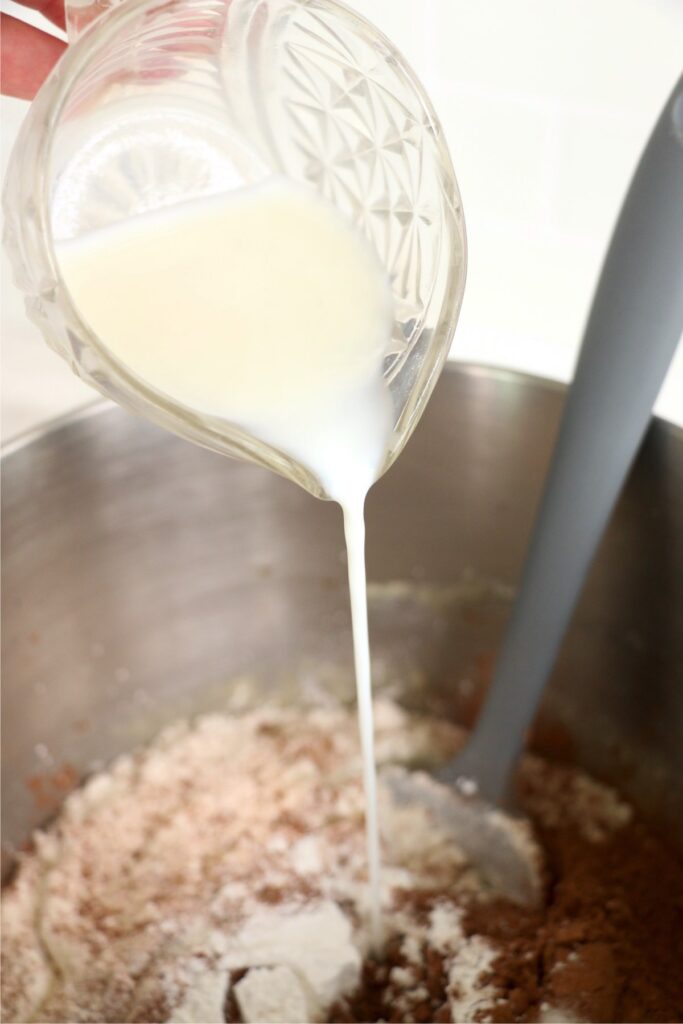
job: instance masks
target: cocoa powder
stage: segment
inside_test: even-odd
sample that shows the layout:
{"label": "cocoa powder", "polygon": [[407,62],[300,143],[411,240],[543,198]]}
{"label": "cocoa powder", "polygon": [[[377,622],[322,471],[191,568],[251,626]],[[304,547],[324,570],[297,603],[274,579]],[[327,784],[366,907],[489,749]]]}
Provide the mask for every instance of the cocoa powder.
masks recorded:
{"label": "cocoa powder", "polygon": [[581,1019],[597,1022],[670,1022],[683,1020],[683,868],[679,857],[640,822],[634,822],[598,845],[586,841],[569,829],[543,830],[543,840],[552,877],[546,903],[541,912],[522,911],[510,905],[470,905],[463,924],[465,931],[488,936],[500,950],[490,979],[504,999],[488,1018],[496,1021],[535,1020],[543,1003],[568,1009]]}
{"label": "cocoa powder", "polygon": [[[573,827],[548,827],[533,808],[546,783],[537,774],[522,780],[522,803],[528,802],[547,857],[548,883],[544,906],[538,910],[524,909],[505,901],[486,902],[470,900],[461,921],[464,933],[486,937],[498,952],[486,981],[497,991],[493,1006],[475,1016],[476,1020],[497,1022],[536,1021],[551,1007],[584,1021],[629,1023],[683,1022],[683,863],[678,853],[640,821],[633,821],[598,843],[589,840]],[[407,1016],[397,1013],[387,981],[394,966],[406,966],[397,942],[392,943],[382,964],[366,962],[361,989],[349,1000],[333,1008],[330,1022],[451,1020],[448,1007],[448,981],[443,972],[443,960],[432,950],[426,953],[416,977],[416,985],[426,984],[430,999]],[[415,893],[412,900],[426,911],[447,893]]]}

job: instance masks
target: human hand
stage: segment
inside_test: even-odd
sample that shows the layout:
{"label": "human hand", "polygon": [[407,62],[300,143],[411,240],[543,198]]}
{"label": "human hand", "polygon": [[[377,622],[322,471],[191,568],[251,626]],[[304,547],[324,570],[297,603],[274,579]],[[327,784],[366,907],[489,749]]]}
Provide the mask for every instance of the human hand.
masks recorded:
{"label": "human hand", "polygon": [[[67,47],[64,42],[7,14],[2,14],[0,18],[2,71],[0,79],[1,92],[7,95],[31,100],[47,75]],[[44,16],[63,29],[65,24],[63,0],[23,0],[25,5],[40,11]]]}

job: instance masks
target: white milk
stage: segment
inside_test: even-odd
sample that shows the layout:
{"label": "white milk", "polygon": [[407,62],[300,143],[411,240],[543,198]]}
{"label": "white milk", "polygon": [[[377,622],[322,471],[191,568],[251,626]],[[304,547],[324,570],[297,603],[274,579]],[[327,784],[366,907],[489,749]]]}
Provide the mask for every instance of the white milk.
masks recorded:
{"label": "white milk", "polygon": [[191,411],[221,418],[284,452],[309,468],[343,509],[348,557],[359,717],[363,755],[373,943],[381,943],[378,835],[365,572],[363,506],[366,493],[381,471],[392,428],[391,399],[381,373],[391,331],[394,308],[388,280],[368,242],[345,222],[336,210],[303,189],[279,181],[253,189],[197,200],[142,216],[58,245],[61,272],[78,310],[111,353],[141,379]]}

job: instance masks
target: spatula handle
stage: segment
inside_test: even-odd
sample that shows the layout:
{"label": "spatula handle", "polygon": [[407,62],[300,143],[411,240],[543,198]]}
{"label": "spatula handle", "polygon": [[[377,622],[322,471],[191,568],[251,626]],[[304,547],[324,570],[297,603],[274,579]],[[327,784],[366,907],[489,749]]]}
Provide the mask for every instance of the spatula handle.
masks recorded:
{"label": "spatula handle", "polygon": [[570,390],[520,586],[488,698],[469,747],[458,760],[456,773],[476,778],[484,797],[499,800],[532,720],[595,551],[648,424],[654,404],[683,330],[683,76],[674,88],[640,160],[614,230],[590,312],[573,383]]}

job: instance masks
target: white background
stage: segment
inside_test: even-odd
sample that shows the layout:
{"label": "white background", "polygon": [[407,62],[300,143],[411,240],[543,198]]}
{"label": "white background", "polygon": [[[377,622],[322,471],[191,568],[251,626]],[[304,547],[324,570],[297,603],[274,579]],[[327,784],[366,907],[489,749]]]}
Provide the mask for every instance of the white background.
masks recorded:
{"label": "white background", "polygon": [[[638,156],[665,100],[683,66],[683,0],[356,0],[354,6],[378,25],[406,55],[428,88],[446,131],[462,193],[469,238],[469,271],[463,311],[451,353],[453,358],[517,368],[563,380],[570,379],[587,310],[611,229]],[[2,429],[6,438],[93,396],[46,347],[26,318],[3,257],[2,299],[3,385]],[[683,425],[683,345],[679,350],[657,405],[657,411]],[[2,98],[2,168],[26,105]]]}

